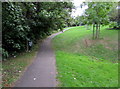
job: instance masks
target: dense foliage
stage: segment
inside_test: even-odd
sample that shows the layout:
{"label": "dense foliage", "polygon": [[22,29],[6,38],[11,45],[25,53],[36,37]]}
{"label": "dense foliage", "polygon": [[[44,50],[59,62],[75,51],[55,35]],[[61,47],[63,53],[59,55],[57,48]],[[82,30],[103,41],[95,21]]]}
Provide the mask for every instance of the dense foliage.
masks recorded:
{"label": "dense foliage", "polygon": [[3,51],[3,57],[8,57],[8,55],[15,55],[26,50],[28,50],[28,41],[33,41],[33,43],[36,43],[37,39],[42,38],[48,35],[50,35],[53,30],[57,30],[70,25],[69,21],[71,18],[70,16],[73,5],[70,1],[69,3],[67,2],[23,2],[25,3],[19,2],[6,2],[2,3],[2,23],[3,29],[2,27],[3,37],[3,41],[2,45]]}
{"label": "dense foliage", "polygon": [[78,25],[81,24],[93,25],[93,38],[99,38],[100,28],[101,25],[106,25],[110,24],[111,29],[112,28],[116,28],[120,29],[120,25],[117,23],[119,18],[118,15],[118,10],[116,9],[118,5],[118,3],[116,2],[86,2],[81,5],[86,6],[87,4],[88,8],[84,11],[86,12],[81,16],[76,17],[76,22]]}
{"label": "dense foliage", "polygon": [[[0,61],[2,58],[2,46],[1,48],[2,44],[1,46],[2,42],[2,29],[0,29]],[[0,27],[2,27],[2,9],[0,9]],[[2,8],[2,5],[0,1],[0,8]]]}

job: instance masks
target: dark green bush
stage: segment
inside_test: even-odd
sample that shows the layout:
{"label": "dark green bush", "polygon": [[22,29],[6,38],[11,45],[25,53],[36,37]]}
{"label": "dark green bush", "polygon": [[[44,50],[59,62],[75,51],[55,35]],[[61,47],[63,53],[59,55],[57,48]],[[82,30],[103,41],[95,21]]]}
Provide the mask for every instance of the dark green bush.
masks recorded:
{"label": "dark green bush", "polygon": [[3,35],[2,39],[3,39],[2,45],[3,51],[3,57],[5,58],[9,56],[14,56],[19,53],[27,50],[28,41],[31,40],[32,40],[35,44],[38,39],[43,38],[49,35],[50,35],[51,31],[56,30],[63,27],[66,20],[65,18],[70,18],[69,16],[69,12],[71,12],[72,6],[73,8],[72,3],[62,2],[25,2],[24,3],[20,2],[3,2],[2,5],[2,27],[3,25],[2,31]]}

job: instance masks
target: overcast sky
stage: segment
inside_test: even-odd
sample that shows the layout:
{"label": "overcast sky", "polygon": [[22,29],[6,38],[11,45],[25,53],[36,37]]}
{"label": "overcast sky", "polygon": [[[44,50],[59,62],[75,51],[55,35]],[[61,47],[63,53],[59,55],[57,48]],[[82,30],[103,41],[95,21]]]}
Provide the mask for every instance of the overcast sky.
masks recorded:
{"label": "overcast sky", "polygon": [[75,16],[81,16],[84,12],[85,9],[87,9],[87,6],[85,6],[81,8],[80,9],[80,4],[82,4],[82,2],[86,1],[84,0],[73,0],[73,2],[76,8],[77,9],[73,10],[72,15],[73,16],[77,17]]}

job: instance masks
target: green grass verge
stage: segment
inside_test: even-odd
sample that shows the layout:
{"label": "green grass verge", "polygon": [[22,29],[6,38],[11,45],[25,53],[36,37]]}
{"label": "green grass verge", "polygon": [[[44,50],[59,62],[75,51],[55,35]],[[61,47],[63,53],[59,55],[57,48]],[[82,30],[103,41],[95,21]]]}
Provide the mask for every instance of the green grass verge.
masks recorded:
{"label": "green grass verge", "polygon": [[57,36],[53,39],[53,42],[55,50],[60,50],[73,53],[80,55],[78,54],[84,54],[84,55],[93,57],[101,59],[105,59],[113,61],[117,61],[118,57],[117,59],[118,49],[118,31],[116,30],[104,30],[108,27],[106,26],[101,28],[101,30],[100,39],[94,40],[92,40],[92,30],[85,30],[87,29],[83,26],[79,27],[75,27],[65,32],[64,33]]}
{"label": "green grass verge", "polygon": [[58,76],[57,77],[60,83],[59,82],[59,86],[66,87],[117,87],[118,85],[118,65],[117,60],[118,48],[117,50],[118,42],[118,31],[116,30],[106,30],[107,26],[101,28],[101,32],[100,39],[94,40],[92,40],[92,30],[85,30],[87,29],[83,26],[79,27],[76,27],[72,28],[61,34],[57,36],[53,39],[53,46],[55,50],[57,65],[58,72]]}
{"label": "green grass verge", "polygon": [[74,54],[68,53],[61,51],[57,51],[56,54],[57,60],[58,76],[57,76],[60,81],[60,85],[58,86],[67,87],[117,87],[118,83],[118,64],[116,63],[113,64],[113,63],[106,61],[102,60],[102,61],[91,59],[89,57],[85,56],[79,56]]}
{"label": "green grass verge", "polygon": [[9,87],[14,86],[14,82],[16,82],[27,68],[33,61],[34,60],[38,50],[40,44],[36,44],[33,48],[31,52],[29,52],[23,53],[18,56],[15,58],[10,58],[5,61],[2,62],[2,70],[3,68],[2,75],[2,86],[5,87]]}

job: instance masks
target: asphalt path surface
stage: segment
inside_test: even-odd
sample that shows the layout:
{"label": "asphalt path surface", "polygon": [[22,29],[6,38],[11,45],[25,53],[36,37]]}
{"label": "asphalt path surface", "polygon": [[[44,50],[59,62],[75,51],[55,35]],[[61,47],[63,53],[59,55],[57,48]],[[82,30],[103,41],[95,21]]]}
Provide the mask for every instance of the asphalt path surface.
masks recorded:
{"label": "asphalt path surface", "polygon": [[[16,82],[15,87],[55,87],[57,86],[56,75],[56,61],[54,51],[53,51],[51,42],[52,38],[59,34],[63,33],[61,32],[57,32],[59,33],[56,33],[48,37],[44,40],[43,41],[40,46],[40,48],[34,61],[27,69],[24,73],[22,77]],[[66,30],[68,30],[67,28]]]}

